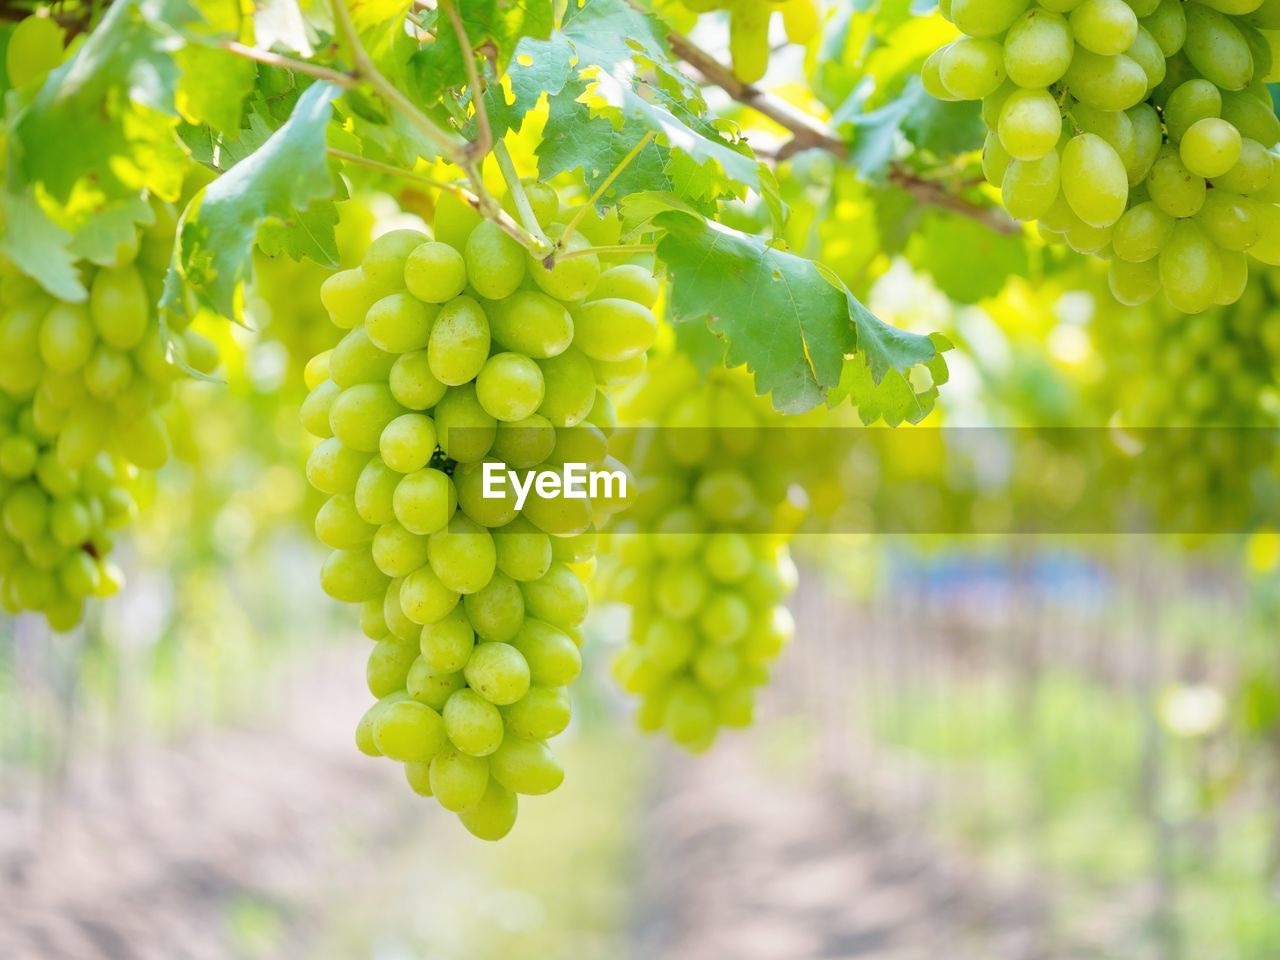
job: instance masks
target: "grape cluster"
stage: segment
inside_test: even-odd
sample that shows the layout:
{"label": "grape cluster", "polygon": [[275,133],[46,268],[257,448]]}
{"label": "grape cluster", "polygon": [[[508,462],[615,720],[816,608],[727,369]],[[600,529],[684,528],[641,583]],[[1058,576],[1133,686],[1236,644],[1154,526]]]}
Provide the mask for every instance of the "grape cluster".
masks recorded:
{"label": "grape cluster", "polygon": [[176,330],[167,342],[155,311],[177,221],[172,207],[154,202],[155,220],[116,252],[111,266],[81,264],[80,272],[89,296],[82,304],[55,299],[9,262],[0,263],[0,551],[1,598],[7,611],[41,611],[55,630],[68,630],[80,622],[85,597],[113,594],[122,581],[119,570],[107,561],[115,530],[131,521],[137,509],[131,490],[139,468],[153,470],[167,462],[171,447],[165,413],[179,369],[170,359],[170,351],[191,367],[212,373],[219,361],[213,344],[192,329]]}
{"label": "grape cluster", "polygon": [[673,354],[654,364],[643,388],[623,412],[647,412],[655,424],[650,451],[629,463],[645,488],[615,533],[619,541],[614,567],[601,579],[603,595],[629,605],[631,615],[630,641],[614,661],[615,676],[624,690],[641,698],[636,720],[645,731],[665,730],[675,742],[695,753],[711,747],[721,726],[744,727],[752,722],[757,689],[768,681],[768,666],[793,636],[793,621],[783,601],[796,582],[786,543],[795,505],[786,487],[768,467],[768,409],[759,407],[748,380],[738,372],[716,371],[705,383],[685,357]]}
{"label": "grape cluster", "polygon": [[1037,220],[1042,234],[1110,260],[1110,286],[1115,298],[1129,306],[1145,302],[1162,289],[1175,308],[1190,314],[1238,300],[1248,280],[1248,255],[1265,264],[1280,265],[1280,164],[1273,150],[1280,138],[1280,129],[1264,79],[1272,67],[1271,45],[1260,30],[1280,27],[1280,3],[1268,0],[950,0],[941,12],[966,35],[937,51],[925,62],[922,79],[928,92],[942,99],[982,100],[988,134],[983,155],[983,174],[1000,189],[1008,212],[1019,220]]}
{"label": "grape cluster", "polygon": [[734,74],[745,83],[754,83],[763,78],[767,68],[770,51],[769,28],[775,10],[781,14],[788,40],[797,44],[806,44],[816,35],[821,24],[822,12],[820,0],[680,0],[683,6],[696,13],[725,10],[729,16],[730,50]]}
{"label": "grape cluster", "polygon": [[[378,700],[359,723],[355,740],[364,753],[400,761],[414,791],[435,798],[479,838],[500,839],[515,823],[518,794],[545,794],[560,785],[564,771],[545,742],[563,731],[571,718],[568,686],[580,671],[581,626],[589,600],[583,580],[595,553],[594,517],[613,505],[531,493],[526,503],[482,497],[484,463],[495,462],[520,472],[571,462],[606,464],[615,411],[603,388],[639,374],[655,335],[656,281],[650,269],[625,262],[610,266],[589,250],[546,267],[498,227],[446,193],[437,206],[433,239],[416,230],[396,230],[374,239],[358,268],[335,273],[322,285],[321,298],[335,324],[349,331],[332,351],[318,355],[309,366],[302,422],[321,441],[307,461],[308,480],[329,498],[316,516],[316,536],[332,550],[320,573],[323,589],[338,600],[362,604],[362,629],[375,643],[366,667],[369,690]],[[563,236],[558,196],[544,184],[525,186],[536,218],[555,236]],[[589,243],[575,232],[565,248],[582,251]]]}

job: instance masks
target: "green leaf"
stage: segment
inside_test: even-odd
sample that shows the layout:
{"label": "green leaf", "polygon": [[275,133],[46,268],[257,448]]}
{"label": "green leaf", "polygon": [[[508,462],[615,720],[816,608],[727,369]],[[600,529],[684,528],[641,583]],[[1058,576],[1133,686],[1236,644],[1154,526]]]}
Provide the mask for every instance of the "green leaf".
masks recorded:
{"label": "green leaf", "polygon": [[[523,36],[543,41],[550,36],[554,23],[554,3],[549,0],[453,0],[457,5],[464,30],[473,50],[484,49],[491,52],[499,75],[505,70]],[[436,39],[412,56],[410,71],[414,92],[426,102],[435,102],[449,89],[466,83],[465,67],[457,35],[444,11],[438,8],[436,16]]]}
{"label": "green leaf", "polygon": [[939,288],[955,301],[973,303],[999,293],[1010,275],[1027,275],[1029,268],[1027,248],[1022,236],[1001,234],[974,220],[946,212],[936,212],[925,217],[919,229],[907,245],[907,255],[913,264],[932,275]]}
{"label": "green leaf", "polygon": [[204,23],[188,30],[189,43],[174,55],[182,73],[176,95],[176,105],[184,120],[195,125],[206,124],[220,133],[234,136],[240,125],[244,102],[254,89],[257,77],[257,66],[250,60],[230,54],[217,46],[221,40],[250,40],[249,25],[236,0],[190,0],[203,16]]}
{"label": "green leaf", "polygon": [[138,227],[151,225],[155,220],[155,212],[142,196],[136,196],[92,218],[75,235],[70,245],[72,255],[100,265],[112,265],[116,263],[120,248],[130,244],[135,240]]}
{"label": "green leaf", "polygon": [[305,58],[312,56],[314,52],[313,33],[309,28],[296,0],[255,0],[253,7],[254,38],[256,44],[264,49],[280,48],[297,54]]}
{"label": "green leaf", "polygon": [[182,45],[176,31],[195,21],[196,13],[185,0],[122,0],[109,6],[101,22],[71,59],[51,73],[33,102],[16,119],[13,126],[14,150],[11,155],[28,183],[41,183],[56,202],[66,204],[77,193],[71,214],[101,207],[105,201],[148,189],[168,201],[178,198],[186,156],[175,134],[174,98],[180,72],[173,56]]}
{"label": "green leaf", "polygon": [[919,423],[931,412],[936,403],[940,387],[948,380],[948,371],[942,352],[951,348],[950,341],[935,333],[931,338],[919,338],[933,351],[930,357],[922,358],[923,349],[912,352],[928,375],[926,384],[917,389],[910,366],[888,369],[877,379],[868,353],[861,353],[849,359],[842,372],[840,383],[828,396],[828,404],[833,407],[849,400],[857,409],[861,420],[867,425],[882,420],[890,426],[896,426],[903,422]]}
{"label": "green leaf", "polygon": [[[291,117],[264,145],[198,193],[184,212],[163,306],[185,312],[186,306],[174,278],[180,277],[199,303],[227,317],[237,317],[241,285],[251,276],[254,240],[260,226],[271,217],[301,227],[300,212],[308,210],[313,202],[333,196],[334,187],[326,161],[325,130],[331,114],[331,102],[339,90],[329,84],[317,83],[307,89],[299,98]],[[314,229],[316,224],[308,221],[305,229]]]}
{"label": "green leaf", "polygon": [[500,138],[512,130],[519,130],[527,113],[535,107],[543,95],[554,96],[562,90],[573,72],[574,47],[562,33],[555,33],[548,41],[524,37],[517,47],[507,73],[513,99],[508,103],[504,84],[492,82],[485,91],[484,101],[494,138]]}
{"label": "green leaf", "polygon": [[31,194],[5,192],[4,197],[4,229],[0,234],[0,248],[16,267],[39,282],[47,291],[60,299],[76,302],[87,300],[87,292],[81,281],[74,257],[68,250],[70,234],[52,222]]}
{"label": "green leaf", "polygon": [[725,341],[725,362],[731,367],[745,363],[754,375],[758,391],[772,393],[774,406],[785,412],[801,412],[822,403],[827,390],[838,384],[845,356],[857,347],[851,306],[857,303],[843,286],[836,286],[814,263],[766,245],[762,240],[682,213],[670,212],[657,215],[655,225],[668,231],[658,245],[658,253],[670,273],[672,287],[669,314],[674,323],[705,322]]}

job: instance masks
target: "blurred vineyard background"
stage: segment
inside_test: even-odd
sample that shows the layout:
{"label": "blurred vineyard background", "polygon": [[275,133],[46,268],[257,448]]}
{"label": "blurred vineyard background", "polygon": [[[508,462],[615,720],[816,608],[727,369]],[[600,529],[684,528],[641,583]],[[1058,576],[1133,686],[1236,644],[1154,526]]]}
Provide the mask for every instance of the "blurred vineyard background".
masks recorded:
{"label": "blurred vineyard background", "polygon": [[[322,597],[310,524],[317,502],[304,485],[301,366],[331,332],[318,322],[317,269],[261,259],[252,330],[209,324],[226,361],[226,383],[192,383],[182,393],[182,456],[145,489],[141,525],[125,556],[131,587],[74,633],[53,638],[31,617],[0,623],[0,956],[18,958],[620,958],[1081,958],[1259,960],[1280,956],[1280,646],[1276,640],[1280,535],[961,537],[832,534],[799,539],[798,640],[784,653],[755,725],[692,759],[637,734],[608,669],[626,630],[616,607],[595,610],[565,752],[565,789],[530,802],[510,839],[484,846],[406,790],[393,770],[365,762],[350,743],[362,707],[364,641],[350,615]],[[925,425],[1107,424],[1128,402],[1133,354],[1111,351],[1118,326],[1152,321],[1106,303],[1095,273],[1077,269],[1033,287],[1016,279],[977,306],[955,306],[929,277],[900,261],[880,263],[870,305],[895,323],[982,345],[954,359],[947,406]],[[831,490],[812,490],[815,510],[832,509],[875,483],[875,464],[844,464]],[[399,222],[388,198],[348,210],[351,244]],[[919,465],[923,482],[964,509],[974,491],[950,490],[940,462]],[[982,494],[985,505],[1018,495],[1016,477]],[[1220,497],[1210,477],[1197,496]]]}

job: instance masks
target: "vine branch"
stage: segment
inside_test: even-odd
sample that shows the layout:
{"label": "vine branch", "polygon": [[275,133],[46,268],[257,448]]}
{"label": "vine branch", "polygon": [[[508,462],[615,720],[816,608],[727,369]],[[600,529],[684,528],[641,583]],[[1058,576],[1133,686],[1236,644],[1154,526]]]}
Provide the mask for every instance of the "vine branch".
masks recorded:
{"label": "vine branch", "polygon": [[[673,52],[700,73],[706,80],[722,89],[734,100],[753,109],[788,130],[792,138],[778,151],[777,158],[781,160],[805,149],[821,149],[843,160],[849,159],[849,145],[818,119],[752,85],[744,83],[727,67],[680,34],[673,32],[666,37]],[[890,166],[889,180],[923,203],[943,208],[977,221],[1002,234],[1016,234],[1020,229],[1016,222],[999,210],[982,206],[950,193],[942,183],[921,176],[901,164],[895,163]]]}

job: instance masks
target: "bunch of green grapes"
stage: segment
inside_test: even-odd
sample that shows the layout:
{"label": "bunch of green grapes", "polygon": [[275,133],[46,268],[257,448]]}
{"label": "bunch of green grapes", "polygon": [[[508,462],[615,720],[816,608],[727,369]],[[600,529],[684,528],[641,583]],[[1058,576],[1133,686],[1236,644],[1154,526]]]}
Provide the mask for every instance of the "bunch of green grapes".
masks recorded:
{"label": "bunch of green grapes", "polygon": [[[580,629],[589,602],[583,579],[594,561],[594,517],[622,505],[531,493],[520,510],[507,483],[503,499],[483,496],[486,461],[521,473],[572,463],[605,464],[616,414],[603,388],[625,382],[643,370],[655,333],[656,280],[648,267],[602,262],[579,233],[570,236],[566,249],[582,252],[546,267],[496,225],[447,193],[437,205],[433,238],[414,230],[395,230],[372,241],[359,267],[334,274],[320,292],[333,323],[348,331],[332,351],[318,355],[306,371],[311,392],[302,408],[304,426],[322,440],[307,461],[308,480],[329,497],[316,518],[316,536],[333,551],[322,567],[321,586],[337,600],[362,604],[362,629],[375,643],[366,668],[368,688],[378,700],[359,723],[355,739],[362,752],[402,762],[410,787],[456,813],[468,830],[483,839],[500,839],[515,823],[518,794],[545,794],[560,785],[564,772],[546,741],[564,731],[571,717],[568,686],[580,672]],[[544,184],[525,187],[537,220],[554,236],[564,236],[558,195]]]}
{"label": "bunch of green grapes", "polygon": [[1280,27],[1280,2],[1273,0],[977,0],[943,0],[942,13],[966,35],[935,52],[923,65],[924,86],[935,98],[981,100],[988,133],[983,158],[984,176],[1002,191],[1004,206],[1018,220],[1037,220],[1042,234],[1110,260],[1110,287],[1117,300],[1132,306],[1146,301],[1161,289],[1176,308],[1189,314],[1236,301],[1246,288],[1249,256],[1265,264],[1280,264],[1280,170],[1273,149],[1280,139],[1280,129],[1264,79],[1272,70],[1272,48],[1262,30]]}
{"label": "bunch of green grapes", "polygon": [[730,50],[734,74],[745,83],[755,83],[763,77],[767,69],[770,51],[769,28],[775,10],[781,14],[788,40],[797,44],[806,44],[818,33],[822,18],[821,0],[674,0],[675,5],[683,7],[696,14],[720,10],[727,11],[729,18]]}
{"label": "bunch of green grapes", "polygon": [[624,523],[617,524],[618,547],[613,568],[602,578],[601,593],[630,607],[630,641],[615,660],[614,673],[623,690],[639,697],[638,724],[646,731],[664,730],[677,743],[695,753],[711,747],[721,727],[746,727],[752,721],[757,690],[768,681],[768,666],[792,638],[794,626],[784,600],[797,580],[786,544],[795,514],[794,498],[778,474],[770,470],[767,446],[771,411],[757,403],[746,375],[719,369],[704,381],[687,358],[675,353],[652,365],[643,386],[623,409],[623,418],[644,417],[655,424],[629,464],[643,488]]}
{"label": "bunch of green grapes", "polygon": [[1256,478],[1276,470],[1274,435],[1280,403],[1280,276],[1265,270],[1251,282],[1235,305],[1207,311],[1187,320],[1155,311],[1135,311],[1108,320],[1108,342],[1117,354],[1114,380],[1121,385],[1117,402],[1122,423],[1137,430],[1143,451],[1136,478],[1143,502],[1153,509],[1158,519],[1188,533],[1238,529],[1258,519],[1249,515],[1257,506]]}

